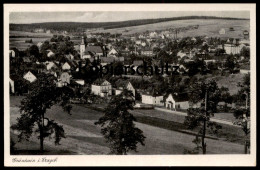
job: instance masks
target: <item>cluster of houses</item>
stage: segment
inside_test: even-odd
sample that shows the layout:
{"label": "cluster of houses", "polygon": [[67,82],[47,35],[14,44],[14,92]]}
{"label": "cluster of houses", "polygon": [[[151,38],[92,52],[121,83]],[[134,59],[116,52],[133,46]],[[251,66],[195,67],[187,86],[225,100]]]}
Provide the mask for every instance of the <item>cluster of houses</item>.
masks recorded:
{"label": "cluster of houses", "polygon": [[[71,71],[78,71],[84,64],[85,59],[89,59],[90,61],[99,60],[102,66],[112,63],[116,61],[121,61],[126,66],[133,65],[135,70],[139,66],[144,64],[142,60],[135,60],[131,63],[124,62],[126,54],[132,53],[149,57],[153,57],[157,53],[153,50],[156,46],[161,49],[167,45],[164,39],[169,38],[176,38],[176,31],[163,30],[165,31],[154,31],[142,33],[134,36],[131,35],[127,36],[122,36],[115,38],[110,37],[111,43],[106,43],[102,46],[99,46],[92,43],[85,44],[84,37],[82,37],[80,44],[74,46],[75,50],[79,53],[80,59],[70,54],[65,55],[67,60],[65,62],[49,61],[42,63],[36,62],[36,64],[44,64],[45,68],[41,72],[52,73],[57,79],[57,86],[60,87],[73,83],[82,87],[86,85],[83,79],[74,79],[71,75]],[[111,83],[103,79],[97,79],[91,86],[91,92],[95,95],[102,97],[107,97],[122,93],[123,89],[131,90],[135,98],[137,90],[141,95],[141,104],[159,107],[164,107],[175,110],[178,109],[187,109],[192,106],[188,101],[187,94],[175,94],[161,95],[143,91],[141,92],[134,88],[132,84],[128,82],[118,85],[114,89],[111,84]],[[208,45],[209,39],[206,35],[202,40],[202,44],[195,48],[191,49],[180,49],[177,54],[178,60],[183,60],[187,62],[193,61],[194,57],[199,55],[204,56],[207,54],[214,55],[217,49],[223,49],[226,54],[239,54],[242,48],[246,47],[249,48],[249,35],[248,31],[244,31],[243,33],[245,37],[243,40],[227,38],[224,44],[218,45]],[[124,49],[117,47],[116,42],[123,41],[124,38],[132,42],[135,48],[130,50],[130,45],[126,45]],[[23,76],[24,79],[31,83],[37,79],[37,75],[31,71],[27,71]],[[11,92],[15,94],[15,79],[10,75],[10,82]],[[15,58],[20,53],[14,49],[10,49],[9,54],[11,58]],[[188,71],[182,64],[176,63],[170,63],[168,64],[178,65],[180,70]],[[52,57],[56,54],[50,50],[47,50],[47,57]],[[208,60],[204,60],[207,66],[210,63],[214,63],[217,61],[213,59]],[[186,41],[190,41],[195,44],[197,42],[197,38],[193,37]],[[31,62],[29,57],[23,57],[23,62],[27,63]],[[246,73],[249,69],[247,66],[241,73]],[[219,33],[221,34],[225,34],[225,29],[221,29]],[[40,48],[43,43],[40,42],[36,45]],[[208,49],[201,48],[207,44]],[[177,43],[181,41],[180,39],[175,39]],[[165,51],[170,55],[172,51]],[[45,31],[47,30],[36,30],[38,32]],[[82,61],[82,66],[78,63]],[[154,63],[157,61],[153,60],[151,61]],[[191,107],[197,107],[196,105]]]}
{"label": "cluster of houses", "polygon": [[[188,97],[187,93],[181,94],[182,95],[174,94],[160,95],[158,94],[146,92],[140,92],[141,94],[141,98],[142,98],[140,103],[136,103],[136,107],[139,108],[143,106],[162,107],[164,107],[171,110],[185,110],[191,107],[199,107],[199,104],[193,105],[195,104],[190,103]],[[127,90],[132,92],[134,98],[135,100],[136,92],[139,90],[134,88],[130,81],[125,81],[115,88],[113,88],[111,83],[104,79],[97,79],[91,86],[91,91],[92,93],[101,97],[109,97],[113,95],[117,95],[121,94],[124,89],[128,89]]]}

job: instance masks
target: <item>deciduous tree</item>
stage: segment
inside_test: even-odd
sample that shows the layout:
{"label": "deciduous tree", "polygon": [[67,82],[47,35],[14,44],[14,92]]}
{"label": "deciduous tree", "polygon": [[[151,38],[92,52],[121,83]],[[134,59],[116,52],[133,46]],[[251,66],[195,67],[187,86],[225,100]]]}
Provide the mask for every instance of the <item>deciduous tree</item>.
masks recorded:
{"label": "deciduous tree", "polygon": [[104,115],[95,123],[102,126],[101,132],[104,136],[110,148],[112,154],[126,155],[128,151],[133,150],[137,152],[137,144],[139,143],[144,146],[144,141],[145,137],[140,129],[135,127],[134,120],[135,122],[135,117],[127,111],[133,109],[133,105],[134,101],[133,99],[133,95],[130,91],[124,90],[121,94],[113,97],[109,103]]}

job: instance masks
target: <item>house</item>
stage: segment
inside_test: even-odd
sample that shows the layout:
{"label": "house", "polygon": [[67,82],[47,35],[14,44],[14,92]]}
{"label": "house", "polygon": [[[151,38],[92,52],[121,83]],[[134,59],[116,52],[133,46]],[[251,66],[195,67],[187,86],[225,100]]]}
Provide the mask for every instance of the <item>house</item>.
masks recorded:
{"label": "house", "polygon": [[68,54],[64,56],[66,57],[66,58],[70,60],[74,60],[74,56],[72,54]]}
{"label": "house", "polygon": [[115,58],[113,57],[102,57],[100,58],[101,64],[102,65],[104,65],[113,63],[115,60]]}
{"label": "house", "polygon": [[85,51],[82,56],[81,59],[86,59],[87,58],[89,59],[94,55],[90,53],[92,52],[86,51]]}
{"label": "house", "polygon": [[178,57],[183,58],[184,57],[188,57],[186,53],[182,51],[179,51],[177,54]]}
{"label": "house", "polygon": [[33,82],[37,79],[35,75],[29,71],[23,76],[23,78],[32,83]]}
{"label": "house", "polygon": [[83,86],[85,85],[85,81],[82,79],[74,79],[75,83],[76,83]]}
{"label": "house", "polygon": [[53,57],[55,55],[51,50],[47,50],[47,57]]}
{"label": "house", "polygon": [[71,69],[71,65],[67,62],[65,62],[62,66],[62,70],[70,70]]}
{"label": "house", "polygon": [[132,92],[134,97],[135,97],[135,90],[132,84],[130,83],[132,82],[126,81],[128,82],[124,82],[118,85],[118,86],[115,93],[117,95],[121,94],[124,89],[126,89]]}
{"label": "house", "polygon": [[63,72],[62,74],[61,72],[60,78],[59,78],[62,84],[62,86],[64,86],[68,84],[70,84],[70,79],[71,77],[68,72]]}
{"label": "house", "polygon": [[152,56],[153,54],[153,50],[152,49],[147,47],[148,48],[143,48],[141,51],[141,55],[148,56]]}
{"label": "house", "polygon": [[109,51],[108,56],[116,57],[118,54],[117,50],[114,48],[113,48]]}
{"label": "house", "polygon": [[111,83],[106,80],[102,79],[97,79],[91,86],[91,91],[94,95],[98,95],[102,97],[106,97],[112,95],[112,87]]}
{"label": "house", "polygon": [[246,30],[243,31],[244,39],[248,40],[249,38],[249,32]]}
{"label": "house", "polygon": [[223,28],[221,29],[220,29],[219,33],[220,35],[224,35],[225,33],[225,29]]}
{"label": "house", "polygon": [[32,62],[30,58],[28,57],[24,57],[22,58],[24,63],[31,63]]}
{"label": "house", "polygon": [[164,105],[163,100],[163,96],[161,95],[154,95],[147,93],[142,93],[142,103],[144,104],[148,104],[158,106],[162,106]]}
{"label": "house", "polygon": [[150,32],[149,36],[152,38],[156,37],[158,34],[155,32]]}
{"label": "house", "polygon": [[141,46],[145,47],[146,46],[146,42],[142,41],[141,44]]}
{"label": "house", "polygon": [[164,106],[169,109],[172,110],[187,110],[189,108],[196,108],[200,107],[200,104],[202,103],[198,102],[197,104],[192,104],[194,103],[189,102],[189,98],[187,93],[184,93],[180,95],[176,94],[175,95],[171,94],[168,95],[165,100],[165,104]]}
{"label": "house", "polygon": [[38,42],[37,45],[38,48],[41,49],[41,46],[44,44],[42,42]]}
{"label": "house", "polygon": [[16,54],[14,50],[9,50],[9,56],[14,58],[16,55],[14,54]]}
{"label": "house", "polygon": [[140,40],[138,40],[134,43],[137,45],[141,45],[142,43],[142,41]]}
{"label": "house", "polygon": [[9,81],[10,85],[10,89],[11,93],[15,93],[15,90],[14,81],[13,78],[12,80],[10,76]]}
{"label": "house", "polygon": [[191,40],[191,41],[196,42],[197,40],[194,36]]}
{"label": "house", "polygon": [[56,69],[58,68],[56,64],[53,62],[48,62],[46,66],[46,68],[47,70]]}
{"label": "house", "polygon": [[99,46],[87,46],[85,50],[86,51],[92,52],[93,53],[98,56],[103,56],[103,51],[101,47]]}
{"label": "house", "polygon": [[231,44],[224,44],[224,49],[226,52],[226,54],[240,54],[241,49],[245,46],[244,44],[236,45],[229,43]]}

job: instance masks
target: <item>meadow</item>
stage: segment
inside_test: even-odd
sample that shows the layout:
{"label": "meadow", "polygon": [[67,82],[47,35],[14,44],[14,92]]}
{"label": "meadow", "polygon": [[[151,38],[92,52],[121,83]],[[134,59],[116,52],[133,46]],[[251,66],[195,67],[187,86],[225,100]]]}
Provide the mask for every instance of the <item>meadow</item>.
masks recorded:
{"label": "meadow", "polygon": [[[61,140],[60,145],[54,145],[53,139],[46,139],[44,143],[46,150],[45,154],[60,154],[64,155],[68,154],[91,155],[98,155],[109,154],[109,148],[100,132],[100,127],[93,124],[104,114],[102,112],[93,110],[80,105],[73,105],[72,115],[69,115],[63,111],[59,106],[54,106],[47,111],[46,115],[49,119],[54,120],[63,126],[66,134],[66,138]],[[154,154],[183,154],[184,149],[192,150],[195,146],[192,142],[195,136],[190,133],[184,133],[177,130],[180,128],[185,128],[178,122],[179,118],[165,113],[164,119],[153,117],[154,113],[151,115],[139,110],[134,114],[137,119],[136,126],[141,129],[146,137],[145,142],[145,146],[138,146],[138,152],[129,152],[130,155],[135,154],[147,155]],[[211,138],[206,138],[207,146],[207,154],[243,154],[243,145],[236,141],[230,142],[230,140],[218,140]],[[15,146],[16,150],[15,154],[38,154],[37,150],[39,149],[39,141],[35,135],[28,141],[17,142],[17,132],[11,130],[11,138],[16,144]],[[19,104],[22,97],[11,96],[10,106],[10,118],[11,124],[14,124],[19,116]],[[230,125],[226,135],[228,137],[236,137],[234,133],[238,133],[240,131],[231,133],[234,130]],[[165,120],[165,118],[169,118],[169,120]],[[160,113],[162,117],[163,113]]]}
{"label": "meadow", "polygon": [[[192,25],[199,25],[199,29],[189,30],[178,34],[178,37],[186,37],[191,36],[189,37],[198,36],[219,37],[239,38],[243,38],[243,34],[242,34],[244,30],[249,30],[250,25],[250,21],[248,20],[223,20],[209,19],[205,20],[201,19],[196,19],[192,20],[185,20],[171,21],[152,24],[143,25],[137,26],[127,27],[112,29],[102,30],[102,32],[110,32],[111,34],[116,33],[121,33],[124,35],[130,34],[141,33],[147,31],[163,30],[171,28],[175,28],[184,27]],[[226,34],[222,35],[219,34],[219,30],[222,28],[226,29]],[[235,31],[229,31],[229,27],[233,27]],[[93,31],[93,33],[96,32],[100,32],[98,31]],[[125,30],[129,30],[126,33]]]}

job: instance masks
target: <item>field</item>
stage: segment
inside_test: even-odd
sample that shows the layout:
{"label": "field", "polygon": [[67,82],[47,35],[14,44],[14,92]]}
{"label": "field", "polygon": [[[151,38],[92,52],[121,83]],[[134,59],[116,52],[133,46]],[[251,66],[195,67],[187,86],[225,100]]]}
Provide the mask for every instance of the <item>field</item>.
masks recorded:
{"label": "field", "polygon": [[[117,33],[121,33],[125,35],[137,33],[141,33],[147,31],[164,30],[170,28],[175,28],[184,27],[192,25],[199,25],[199,29],[189,30],[184,32],[180,32],[178,35],[179,38],[186,37],[200,36],[217,37],[239,38],[243,38],[243,30],[250,30],[249,26],[250,20],[222,20],[210,19],[206,20],[198,19],[193,20],[185,20],[171,21],[144,25],[128,27],[118,28],[112,29],[102,30],[102,32],[109,32],[112,34]],[[38,42],[42,42],[51,38],[53,34],[41,33],[36,33],[17,31],[10,31],[10,47],[15,47],[20,50],[24,50],[33,44],[37,44]],[[219,34],[219,30],[223,27],[226,31],[226,34],[222,35]],[[71,37],[73,42],[76,44],[80,42],[80,39]],[[32,39],[33,43],[25,43],[25,40],[30,40],[28,39]],[[235,31],[229,31],[229,27],[233,27]],[[101,32],[99,31],[91,31],[90,33]],[[126,33],[125,30],[129,30]]]}
{"label": "field", "polygon": [[[103,113],[86,108],[86,107],[73,105],[72,114],[71,116],[63,112],[61,108],[57,106],[52,107],[47,113],[46,116],[51,119],[55,120],[60,124],[62,124],[66,134],[66,138],[61,140],[61,145],[54,146],[53,141],[46,139],[44,143],[48,154],[70,154],[93,155],[108,154],[109,150],[108,146],[100,132],[100,127],[95,125],[94,124]],[[184,149],[192,149],[196,146],[192,142],[195,136],[160,127],[154,125],[152,120],[147,123],[140,122],[142,121],[135,122],[136,126],[141,129],[146,137],[145,142],[145,146],[138,146],[138,153],[131,152],[128,154],[140,154],[144,155],[155,154],[183,154]],[[243,145],[229,142],[221,140],[217,140],[206,138],[207,146],[207,154],[243,154]],[[39,147],[39,142],[36,137],[32,137],[29,142],[17,143],[16,138],[17,133],[13,131],[11,135],[13,139],[17,144],[15,145],[18,154],[28,154],[28,149],[30,154],[36,154]],[[11,96],[11,106],[10,110],[11,120],[11,124],[15,123],[16,119],[19,115],[19,102],[21,98],[15,96]],[[146,117],[142,117],[144,121]],[[173,127],[174,124],[170,123]],[[140,119],[140,117],[136,119]]]}
{"label": "field", "polygon": [[238,83],[243,81],[243,77],[246,75],[243,74],[231,74],[227,76],[222,76],[214,77],[211,79],[215,79],[219,87],[225,87],[229,89],[229,93],[232,95],[237,93],[240,88],[237,85]]}
{"label": "field", "polygon": [[[15,47],[19,49],[20,50],[24,50],[31,46],[31,45],[35,44],[35,45],[40,42],[42,42],[51,38],[52,36],[52,34],[42,33],[23,32],[21,32],[23,31],[10,31],[9,38],[10,43],[9,44],[10,48]],[[29,40],[32,39],[32,43],[25,43],[26,40]]]}
{"label": "field", "polygon": [[[173,28],[185,27],[191,25],[199,25],[199,28],[194,30],[190,30],[185,32],[181,32],[178,36],[179,37],[184,37],[191,36],[189,37],[197,36],[201,36],[216,37],[243,38],[242,33],[245,29],[246,30],[250,31],[249,26],[250,21],[248,20],[217,20],[211,19],[209,20],[195,19],[193,20],[185,20],[171,21],[158,23],[154,24],[150,24],[138,26],[120,28],[112,29],[102,30],[102,32],[119,33],[125,34],[125,35],[129,34],[140,33],[147,31],[164,30],[164,29]],[[226,31],[226,34],[222,35],[219,34],[219,30],[223,27]],[[229,31],[230,26],[234,28],[234,31]],[[129,30],[126,33],[125,30]],[[98,31],[92,31],[95,32],[100,32]]]}

